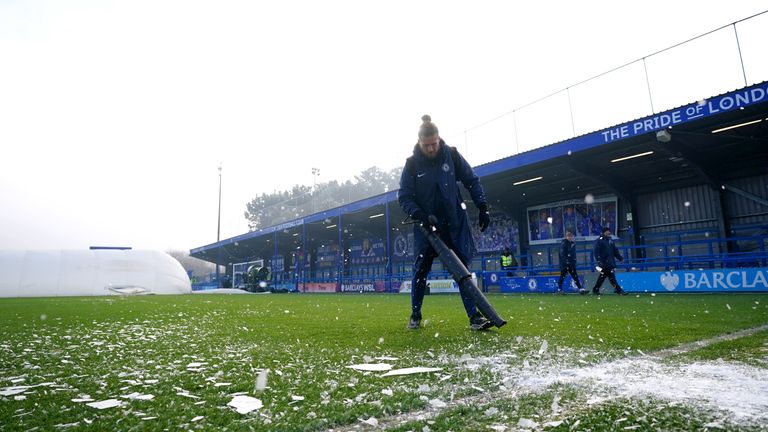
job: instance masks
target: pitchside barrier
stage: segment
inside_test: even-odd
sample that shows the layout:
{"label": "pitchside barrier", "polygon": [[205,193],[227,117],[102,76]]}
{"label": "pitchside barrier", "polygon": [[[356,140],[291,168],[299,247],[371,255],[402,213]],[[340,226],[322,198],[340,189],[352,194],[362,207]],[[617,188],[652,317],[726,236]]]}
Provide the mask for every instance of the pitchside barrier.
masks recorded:
{"label": "pitchside barrier", "polygon": [[210,290],[219,288],[218,284],[214,283],[201,283],[197,284],[192,284],[192,291],[199,291]]}
{"label": "pitchside barrier", "polygon": [[[624,246],[620,237],[615,240],[625,260],[617,263],[616,276],[623,288],[630,292],[729,292],[766,291],[766,270],[768,266],[768,227],[760,226],[761,232],[754,235],[722,238],[704,236],[712,229],[653,234],[643,236],[644,245]],[[411,293],[412,261],[401,259],[391,262],[391,273],[387,273],[387,266],[380,263],[351,266],[347,269],[338,264],[334,267],[316,271],[288,269],[282,272],[274,272],[268,286],[270,290],[315,293]],[[560,270],[558,260],[559,241],[551,244],[541,244],[531,248],[528,253],[516,256],[520,265],[513,269],[501,270],[499,252],[487,252],[477,255],[468,269],[476,274],[478,287],[484,292],[514,293],[519,292],[556,292]],[[582,279],[582,286],[590,290],[598,276],[592,254],[593,242],[577,241],[577,273]],[[429,279],[429,293],[458,293],[458,287],[442,264],[436,261]],[[566,292],[577,292],[576,284],[567,275],[562,286]],[[210,289],[216,286],[193,283],[192,290]],[[612,289],[606,280],[602,288],[606,293]]]}
{"label": "pitchside barrier", "polygon": [[[693,269],[658,271],[642,271],[617,268],[615,272],[618,282],[625,291],[633,293],[661,293],[665,292],[688,293],[721,292],[768,292],[768,267],[745,267],[743,268]],[[478,283],[484,292],[515,293],[553,293],[557,291],[559,275],[529,275],[522,271],[489,271],[477,273]],[[309,293],[395,293],[411,294],[411,281],[409,275],[401,274],[388,280],[380,279],[314,282],[309,280],[292,285],[284,291],[295,291]],[[440,273],[428,280],[429,294],[458,293],[459,289],[454,280]],[[580,270],[578,274],[583,288],[590,292],[599,274],[595,269],[590,271]],[[570,276],[565,276],[562,287],[566,293],[578,293],[578,288]],[[601,288],[603,292],[613,292],[610,283],[606,280]],[[212,286],[196,287],[195,290],[213,288]]]}
{"label": "pitchside barrier", "polygon": [[[616,276],[619,283],[625,291],[633,293],[651,293],[674,292],[678,293],[729,292],[768,292],[768,266],[759,268],[728,268],[709,270],[673,270],[653,272],[616,270]],[[482,274],[483,291],[506,293],[554,293],[557,289],[559,276],[527,276],[521,271],[518,276],[508,276],[508,272],[486,272]],[[307,282],[299,286],[299,292],[328,293],[342,292],[347,293],[400,293],[409,294],[411,290],[411,280],[404,279],[388,281],[379,280],[364,282],[348,282],[344,283],[324,282]],[[428,282],[430,294],[458,293],[458,287],[453,279],[443,278],[430,278]],[[594,270],[590,272],[579,272],[581,286],[590,291],[600,273]],[[570,276],[565,276],[562,287],[566,293],[575,293],[579,290]],[[601,288],[605,293],[614,290],[606,279]]]}
{"label": "pitchside barrier", "polygon": [[[713,270],[673,270],[662,272],[616,272],[616,278],[622,288],[628,292],[644,293],[671,292],[689,292],[693,293],[710,292],[768,292],[768,268],[747,268],[727,269]],[[552,293],[556,291],[559,277],[547,276],[513,277],[501,276],[497,271],[487,275],[489,283],[497,285],[502,293],[534,292],[543,293]],[[588,273],[581,281],[584,288],[589,291],[594,284],[598,273]],[[563,287],[565,292],[577,292],[577,288],[569,276],[564,279]],[[601,288],[604,292],[611,292],[613,288],[606,279]]]}
{"label": "pitchside barrier", "polygon": [[[630,264],[619,266],[615,271],[618,282],[625,291],[641,293],[672,292],[768,292],[768,267],[752,267],[730,268],[726,266],[716,269],[671,269],[663,271],[642,271]],[[488,271],[475,273],[483,292],[518,293],[554,293],[558,288],[559,272],[546,275],[528,273],[524,267],[515,271]],[[396,274],[390,279],[380,278],[317,282],[309,281],[298,284],[298,291],[320,293],[402,293],[409,294],[411,290],[411,274]],[[429,288],[428,292],[432,294],[449,293],[458,293],[458,287],[453,279],[442,272],[434,272],[428,281]],[[590,291],[599,275],[595,268],[581,268],[577,271],[583,288]],[[576,293],[579,289],[570,276],[565,276],[562,287],[566,293]],[[602,286],[604,292],[613,291],[607,279]]]}

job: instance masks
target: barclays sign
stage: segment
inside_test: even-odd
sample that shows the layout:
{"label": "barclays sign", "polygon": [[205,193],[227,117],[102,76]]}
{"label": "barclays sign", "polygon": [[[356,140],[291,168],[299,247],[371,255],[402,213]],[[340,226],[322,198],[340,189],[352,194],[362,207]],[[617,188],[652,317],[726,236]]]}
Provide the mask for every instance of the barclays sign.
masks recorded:
{"label": "barclays sign", "polygon": [[758,291],[763,292],[768,291],[768,269],[762,268],[743,268],[737,269],[702,270],[655,272],[621,273],[616,274],[618,281],[626,291],[633,292],[754,292]]}
{"label": "barclays sign", "polygon": [[768,289],[765,270],[739,270],[741,271],[713,272],[709,275],[703,271],[697,278],[695,274],[685,273],[685,287],[708,288],[759,290],[764,290]]}

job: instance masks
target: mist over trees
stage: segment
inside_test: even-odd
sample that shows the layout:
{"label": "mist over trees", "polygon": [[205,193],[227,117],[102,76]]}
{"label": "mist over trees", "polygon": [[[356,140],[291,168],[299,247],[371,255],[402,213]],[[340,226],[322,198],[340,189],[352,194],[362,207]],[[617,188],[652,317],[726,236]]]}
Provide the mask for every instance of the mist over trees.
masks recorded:
{"label": "mist over trees", "polygon": [[291,190],[278,192],[266,193],[257,196],[247,203],[244,215],[248,223],[249,230],[253,231],[292,220],[321,211],[326,210],[393,190],[398,189],[402,166],[386,172],[377,167],[372,167],[363,171],[350,180],[341,183],[336,180],[317,184],[313,193],[312,186],[294,185]]}
{"label": "mist over trees", "polygon": [[167,250],[166,252],[178,261],[186,271],[192,271],[192,276],[199,280],[203,280],[208,277],[211,273],[215,271],[215,264],[193,257],[191,257],[187,251],[177,250]]}

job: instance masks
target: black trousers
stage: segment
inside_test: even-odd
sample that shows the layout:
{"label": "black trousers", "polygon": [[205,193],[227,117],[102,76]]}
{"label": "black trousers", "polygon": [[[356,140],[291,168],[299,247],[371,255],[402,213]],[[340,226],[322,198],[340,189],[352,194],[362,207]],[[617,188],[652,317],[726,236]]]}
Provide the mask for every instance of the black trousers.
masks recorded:
{"label": "black trousers", "polygon": [[[414,271],[411,290],[412,316],[421,318],[421,310],[424,298],[427,288],[427,279],[432,267],[432,263],[438,255],[432,247],[427,245],[423,250],[419,251],[413,267]],[[472,317],[477,311],[476,305],[470,294],[460,287],[460,295],[468,317]],[[460,258],[463,264],[468,267],[466,261]]]}
{"label": "black trousers", "polygon": [[603,270],[598,277],[593,288],[593,291],[598,290],[602,285],[605,279],[608,278],[609,282],[613,286],[615,290],[621,289],[617,281],[615,276],[614,269],[608,270]]}
{"label": "black trousers", "polygon": [[562,290],[562,287],[565,276],[568,274],[570,275],[579,289],[583,289],[575,269],[576,268],[571,266],[567,266],[561,269],[560,274],[558,282],[558,290]]}

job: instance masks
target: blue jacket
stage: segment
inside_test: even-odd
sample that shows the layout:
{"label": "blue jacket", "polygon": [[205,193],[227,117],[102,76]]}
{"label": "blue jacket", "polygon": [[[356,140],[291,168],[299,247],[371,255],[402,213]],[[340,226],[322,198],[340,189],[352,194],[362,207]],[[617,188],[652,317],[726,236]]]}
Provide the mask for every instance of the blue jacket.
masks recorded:
{"label": "blue jacket", "polygon": [[[401,176],[398,200],[402,210],[411,217],[417,210],[421,210],[427,215],[435,215],[440,223],[438,229],[441,239],[464,261],[468,263],[476,251],[470,228],[466,210],[462,208],[462,198],[458,184],[459,180],[468,191],[476,206],[487,205],[486,197],[478,177],[465,159],[456,151],[452,151],[441,138],[439,154],[433,159],[429,159],[421,153],[418,144],[414,147],[413,154],[407,160]],[[430,246],[418,225],[414,225],[414,251],[417,256]]]}
{"label": "blue jacket", "polygon": [[570,267],[576,269],[576,246],[575,242],[568,240],[564,238],[561,243],[559,254],[559,258],[560,268],[563,269]]}
{"label": "blue jacket", "polygon": [[608,270],[616,268],[615,258],[623,262],[623,258],[613,240],[610,236],[603,236],[601,235],[595,242],[593,253],[594,253],[594,257],[600,267],[601,267],[605,270]]}

